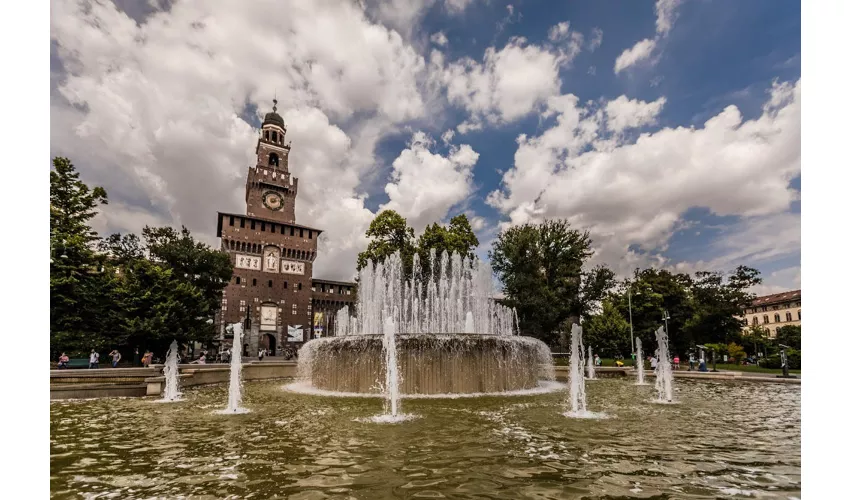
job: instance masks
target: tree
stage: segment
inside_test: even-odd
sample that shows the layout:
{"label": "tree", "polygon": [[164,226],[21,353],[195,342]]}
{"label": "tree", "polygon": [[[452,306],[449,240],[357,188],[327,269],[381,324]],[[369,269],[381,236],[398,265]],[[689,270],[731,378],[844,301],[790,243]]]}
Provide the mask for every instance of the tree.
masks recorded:
{"label": "tree", "polygon": [[595,352],[601,356],[612,357],[619,355],[627,356],[631,351],[629,325],[627,320],[611,302],[606,300],[602,304],[602,311],[598,314],[591,316],[583,325],[584,344],[593,346]]}
{"label": "tree", "polygon": [[713,342],[727,343],[740,338],[740,333],[743,326],[743,320],[739,318],[741,311],[755,296],[747,291],[754,285],[761,283],[758,270],[744,266],[739,266],[726,281],[719,272],[698,272],[691,288],[695,309],[695,313],[687,325],[687,334],[698,343]]}
{"label": "tree", "polygon": [[436,256],[446,253],[458,255],[467,260],[474,258],[474,250],[479,243],[465,214],[461,214],[452,218],[448,227],[435,223],[428,225],[418,239],[417,244],[417,252],[422,268],[423,275],[429,276],[433,268],[430,255],[432,250]]}
{"label": "tree", "polygon": [[730,358],[735,360],[736,364],[740,364],[747,355],[743,347],[733,342],[728,344],[727,351]]}
{"label": "tree", "polygon": [[777,328],[776,333],[776,342],[797,350],[801,350],[801,326],[797,325],[788,325]]}
{"label": "tree", "polygon": [[490,255],[491,264],[503,284],[506,297],[505,305],[516,308],[522,333],[538,338],[551,345],[558,340],[560,331],[569,331],[569,324],[578,322],[593,303],[598,302],[613,284],[613,273],[601,266],[586,273],[582,268],[593,254],[589,233],[571,229],[566,220],[548,220],[538,224],[526,224],[512,227],[499,233]]}
{"label": "tree", "polygon": [[371,223],[366,233],[367,237],[371,238],[366,250],[358,255],[357,271],[359,271],[366,267],[369,263],[382,262],[388,257],[396,252],[400,252],[406,276],[410,276],[415,249],[414,242],[414,230],[407,225],[407,220],[393,210],[386,210],[379,213]]}
{"label": "tree", "polygon": [[60,237],[78,236],[85,243],[90,243],[99,239],[96,232],[89,226],[89,221],[96,215],[98,206],[108,203],[106,191],[101,187],[90,188],[79,179],[79,175],[69,159],[62,157],[56,157],[53,161],[53,169],[50,173],[50,220],[51,234]]}

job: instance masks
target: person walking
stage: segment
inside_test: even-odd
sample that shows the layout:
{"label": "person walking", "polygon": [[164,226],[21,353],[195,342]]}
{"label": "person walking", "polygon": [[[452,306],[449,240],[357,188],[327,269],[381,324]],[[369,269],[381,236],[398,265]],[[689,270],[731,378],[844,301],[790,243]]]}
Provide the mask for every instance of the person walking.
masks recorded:
{"label": "person walking", "polygon": [[99,367],[99,353],[96,352],[95,349],[92,349],[90,354],[89,361],[89,369],[98,369]]}
{"label": "person walking", "polygon": [[68,367],[69,357],[63,352],[59,358],[58,364],[58,368],[61,369],[67,369]]}
{"label": "person walking", "polygon": [[656,369],[658,364],[658,360],[653,356],[651,357],[650,358],[650,365],[653,370],[655,370]]}
{"label": "person walking", "polygon": [[598,354],[594,354],[594,365],[597,366],[601,366],[601,359]]}
{"label": "person walking", "polygon": [[150,366],[152,360],[152,356],[153,356],[152,352],[148,350],[146,350],[142,358],[142,366],[146,368]]}
{"label": "person walking", "polygon": [[121,353],[114,349],[108,355],[112,357],[112,368],[116,368],[118,363],[119,362],[121,358]]}
{"label": "person walking", "polygon": [[259,352],[259,361],[262,361],[265,354],[265,349],[261,349]]}
{"label": "person walking", "polygon": [[689,353],[689,367],[688,371],[693,371],[695,360],[693,352]]}
{"label": "person walking", "polygon": [[677,354],[673,359],[673,369],[675,370],[679,370],[680,360]]}

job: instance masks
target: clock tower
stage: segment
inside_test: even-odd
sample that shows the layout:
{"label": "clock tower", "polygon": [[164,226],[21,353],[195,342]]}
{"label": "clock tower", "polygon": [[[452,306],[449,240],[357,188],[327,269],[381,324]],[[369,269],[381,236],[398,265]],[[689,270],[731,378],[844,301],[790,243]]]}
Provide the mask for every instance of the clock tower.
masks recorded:
{"label": "clock tower", "polygon": [[272,112],[265,114],[256,148],[257,164],[249,169],[246,185],[246,193],[247,215],[282,222],[295,222],[295,200],[298,189],[298,179],[291,176],[288,165],[290,145],[285,143],[286,126],[283,119],[277,112],[277,101],[275,98]]}

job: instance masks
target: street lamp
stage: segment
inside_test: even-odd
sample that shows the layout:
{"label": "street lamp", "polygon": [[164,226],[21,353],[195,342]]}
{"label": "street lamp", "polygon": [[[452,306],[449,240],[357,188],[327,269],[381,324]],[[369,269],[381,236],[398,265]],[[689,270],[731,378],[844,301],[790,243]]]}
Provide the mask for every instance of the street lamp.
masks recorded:
{"label": "street lamp", "polygon": [[[631,297],[632,293],[631,292],[631,286],[627,289],[628,300],[629,316],[629,320],[631,340],[631,350],[633,357],[635,353],[635,347],[633,327],[632,316]],[[634,294],[636,295],[640,295],[639,291]]]}

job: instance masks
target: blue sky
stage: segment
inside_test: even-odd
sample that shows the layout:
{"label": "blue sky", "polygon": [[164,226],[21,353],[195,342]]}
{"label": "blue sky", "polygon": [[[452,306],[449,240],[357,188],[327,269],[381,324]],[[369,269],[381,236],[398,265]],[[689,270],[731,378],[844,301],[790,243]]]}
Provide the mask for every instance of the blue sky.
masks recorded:
{"label": "blue sky", "polygon": [[[214,244],[214,211],[244,210],[243,185],[260,116],[276,91],[293,145],[292,170],[303,182],[297,206],[299,221],[326,228],[325,259],[316,260],[316,275],[350,279],[355,255],[366,244],[361,232],[379,210],[393,207],[418,227],[465,212],[475,220],[483,257],[497,232],[511,224],[559,216],[590,232],[598,246],[596,259],[623,273],[653,264],[686,271],[707,268],[729,270],[741,263],[759,268],[766,278],[760,293],[799,287],[800,146],[799,142],[800,6],[791,2],[729,0],[569,2],[470,0],[394,0],[390,2],[255,2],[250,7],[230,0],[195,5],[177,1],[155,8],[128,1],[80,8],[72,2],[56,1],[51,24],[51,153],[71,156],[87,181],[106,187],[112,201],[98,223],[101,232],[136,231],[144,224],[183,224]],[[650,48],[627,64],[627,52]]]}

